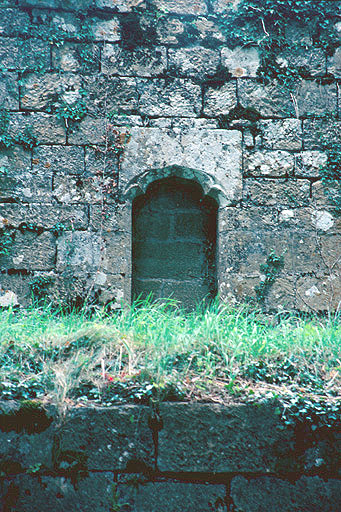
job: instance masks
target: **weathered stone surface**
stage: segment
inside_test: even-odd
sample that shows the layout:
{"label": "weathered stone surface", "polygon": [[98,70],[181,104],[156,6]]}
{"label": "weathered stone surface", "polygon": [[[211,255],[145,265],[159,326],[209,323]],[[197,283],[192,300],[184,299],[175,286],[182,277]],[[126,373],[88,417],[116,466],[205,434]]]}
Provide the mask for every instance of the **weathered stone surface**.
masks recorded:
{"label": "weathered stone surface", "polygon": [[302,149],[302,130],[301,121],[297,119],[284,119],[283,121],[275,120],[268,120],[260,121],[259,125],[261,132],[262,146],[266,149],[291,150],[298,150]]}
{"label": "weathered stone surface", "polygon": [[297,87],[293,94],[295,98],[297,107],[296,115],[302,116],[321,115],[323,116],[326,112],[331,115],[337,115],[337,91],[336,84],[322,85],[315,81],[302,81]]}
{"label": "weathered stone surface", "polygon": [[87,176],[83,177],[77,176],[58,174],[53,179],[53,189],[52,196],[60,203],[68,204],[81,203],[95,203],[101,202],[107,199],[107,197],[112,198],[114,190],[112,190],[112,178],[104,178],[101,176]]}
{"label": "weathered stone surface", "polygon": [[32,166],[33,172],[43,173],[47,170],[54,175],[59,174],[67,174],[82,175],[84,172],[84,148],[80,146],[49,146],[45,145],[43,146],[39,146],[33,150]]}
{"label": "weathered stone surface", "polygon": [[205,92],[204,101],[204,114],[213,117],[215,117],[222,114],[226,115],[237,105],[236,86],[235,82],[233,81],[227,83],[220,87],[216,88],[210,88]]}
{"label": "weathered stone surface", "polygon": [[[68,136],[68,143],[76,145],[93,145],[98,146],[100,150],[104,151],[107,144],[113,144],[118,134],[122,134],[126,138],[128,135],[130,125],[137,126],[142,126],[142,119],[138,116],[131,116],[119,115],[114,117],[113,121],[109,121],[107,117],[102,117],[95,119],[89,116],[85,117],[81,122],[73,124],[70,129]],[[110,155],[110,150],[106,152]]]}
{"label": "weathered stone surface", "polygon": [[73,232],[66,232],[59,236],[57,242],[57,268],[72,267],[76,270],[85,272],[85,270],[92,271],[99,266],[101,258],[101,242],[100,238],[97,234],[87,231],[82,232],[78,231]]}
{"label": "weathered stone surface", "polygon": [[177,18],[172,18],[165,16],[160,18],[157,25],[156,29],[158,42],[161,44],[174,45],[179,44],[180,40],[184,40],[186,36],[186,27],[185,23],[181,20]]}
{"label": "weathered stone surface", "polygon": [[[52,68],[66,72],[98,72],[100,65],[100,50],[99,45],[91,44],[83,44],[70,42],[66,42],[62,46],[52,47]],[[84,58],[84,53],[87,57],[86,61]]]}
{"label": "weathered stone surface", "polygon": [[119,482],[117,487],[118,497],[118,502],[123,507],[128,505],[132,511],[138,510],[142,512],[158,512],[162,502],[162,509],[166,512],[176,512],[180,510],[183,512],[189,512],[195,510],[198,512],[204,512],[213,511],[221,512],[226,509],[224,504],[225,492],[225,485],[209,485],[205,484],[161,482],[149,483],[135,488],[131,485]]}
{"label": "weathered stone surface", "polygon": [[201,107],[201,91],[200,87],[187,80],[180,79],[176,79],[169,81],[163,79],[155,80],[149,80],[139,79],[137,83],[140,96],[139,103],[139,107],[140,113],[150,116],[194,116],[200,113]]}
{"label": "weathered stone surface", "polygon": [[32,134],[37,140],[38,144],[65,144],[66,140],[66,130],[65,125],[62,120],[58,119],[54,116],[49,114],[37,112],[38,113],[18,113],[12,114],[10,118],[9,131],[15,138],[24,132],[25,128],[29,128],[32,130]]}
{"label": "weathered stone surface", "polygon": [[272,471],[277,462],[273,449],[283,439],[283,434],[275,427],[279,425],[279,418],[275,415],[273,406],[269,405],[254,406],[242,404],[230,409],[225,408],[219,405],[197,404],[160,404],[160,412],[163,422],[163,428],[159,433],[158,468],[162,471],[213,471],[217,472],[232,471]]}
{"label": "weathered stone surface", "polygon": [[200,16],[200,17],[192,21],[193,26],[199,31],[199,38],[202,43],[211,43],[215,42],[219,44],[220,43],[226,41],[226,36],[223,31],[221,26],[219,24],[219,19],[215,20],[206,18],[207,17]]}
{"label": "weathered stone surface", "polygon": [[326,481],[316,476],[312,477],[303,476],[295,482],[291,482],[271,476],[265,476],[254,478],[247,478],[238,476],[232,479],[231,486],[231,495],[234,505],[237,510],[244,510],[248,512],[257,512],[261,510],[275,510],[279,512],[310,512],[315,509],[324,512],[340,509],[341,504],[341,481],[331,479]]}
{"label": "weathered stone surface", "polygon": [[103,73],[111,75],[115,74],[129,76],[148,76],[157,76],[165,73],[167,66],[166,48],[162,47],[156,47],[152,49],[142,47],[131,50],[124,49],[119,46],[106,44],[102,51],[102,57],[101,68]]}
{"label": "weathered stone surface", "polygon": [[226,67],[231,72],[232,76],[237,77],[257,77],[257,70],[260,64],[259,55],[257,48],[253,47],[246,47],[248,48],[238,47],[231,49],[226,47],[221,49],[221,61],[222,65]]}
{"label": "weathered stone surface", "polygon": [[297,308],[304,311],[334,311],[340,308],[341,300],[341,276],[340,271],[327,275],[318,277],[310,276],[305,276],[298,279],[296,284],[297,294]]}
{"label": "weathered stone surface", "polygon": [[21,89],[21,103],[24,109],[41,110],[47,107],[53,103],[64,102],[71,105],[80,99],[80,77],[73,74],[62,74],[52,73],[42,75],[32,74],[28,75],[23,82]]}
{"label": "weathered stone surface", "polygon": [[131,236],[129,232],[120,232],[116,231],[103,235],[103,245],[101,263],[101,270],[114,274],[129,275],[131,271],[131,263],[130,259],[131,249]]}
{"label": "weathered stone surface", "polygon": [[21,34],[24,29],[28,26],[30,19],[27,13],[11,8],[0,8],[0,35],[11,36]]}
{"label": "weathered stone surface", "polygon": [[327,64],[327,68],[329,73],[331,73],[337,78],[341,78],[341,47],[338,47],[335,51],[333,55],[330,57],[328,57]]}
{"label": "weathered stone surface", "polygon": [[276,207],[256,207],[248,205],[244,207],[236,206],[238,207],[227,207],[219,209],[218,218],[219,225],[218,229],[219,233],[225,233],[226,231],[247,230],[251,231],[255,230],[262,231],[272,231],[277,224],[278,220],[278,212]]}
{"label": "weathered stone surface", "polygon": [[115,16],[115,18],[103,19],[95,19],[91,22],[94,39],[98,41],[115,42],[120,40],[120,25],[118,20]]}
{"label": "weathered stone surface", "polygon": [[14,110],[18,110],[19,106],[19,94],[17,81],[18,77],[16,73],[8,73],[5,75],[0,73],[0,102],[1,108],[9,109]]}
{"label": "weathered stone surface", "polygon": [[18,463],[22,466],[22,471],[38,464],[45,468],[52,469],[53,464],[52,455],[53,437],[55,433],[55,428],[52,422],[54,412],[51,408],[46,410],[46,416],[42,408],[43,415],[38,413],[35,418],[31,410],[31,418],[26,411],[26,416],[17,416],[17,422],[15,414],[20,410],[20,403],[9,401],[3,401],[0,405],[0,457],[1,461],[10,461]]}
{"label": "weathered stone surface", "polygon": [[[326,75],[326,57],[324,51],[320,48],[311,46],[312,41],[309,41],[310,44],[302,44],[302,42],[296,46],[292,45],[289,52],[282,52],[279,58],[276,61],[284,67],[291,66],[300,70],[306,75],[314,77]],[[307,37],[307,33],[301,37]]]}
{"label": "weathered stone surface", "polygon": [[0,194],[2,202],[11,202],[15,201],[32,202],[51,201],[52,179],[52,175],[47,168],[43,173],[39,172],[31,172],[31,156],[29,152],[20,147],[16,146],[9,149],[0,151]]}
{"label": "weathered stone surface", "polygon": [[255,276],[243,275],[239,273],[230,272],[224,273],[222,270],[219,279],[219,296],[225,301],[231,304],[243,303],[250,300],[250,298],[255,298],[255,287],[260,285],[260,276]]}
{"label": "weathered stone surface", "polygon": [[84,88],[87,92],[87,105],[89,113],[98,116],[108,116],[109,113],[135,113],[138,103],[138,95],[135,78],[122,78],[118,77],[113,79],[103,75],[91,75],[84,78]]}
{"label": "weathered stone surface", "polygon": [[54,234],[46,232],[39,234],[29,231],[24,232],[16,231],[14,234],[13,242],[9,250],[9,254],[2,256],[1,261],[2,267],[31,270],[50,270],[54,267],[56,247]]}
{"label": "weathered stone surface", "polygon": [[240,0],[212,0],[212,7],[214,11],[215,12],[219,14],[228,12],[230,10],[235,10],[237,9],[240,2]]}
{"label": "weathered stone surface", "polygon": [[239,132],[223,130],[189,130],[183,133],[179,130],[170,131],[153,128],[132,128],[131,137],[125,149],[121,165],[121,186],[123,191],[127,186],[132,190],[146,186],[154,179],[175,175],[180,172],[171,166],[178,166],[182,168],[180,176],[198,181],[203,187],[206,194],[211,190],[214,195],[221,196],[221,201],[235,201],[239,199],[241,183],[241,136]]}
{"label": "weathered stone surface", "polygon": [[10,38],[0,38],[0,60],[2,68],[9,69],[18,70],[35,69],[38,64],[48,69],[49,69],[50,62],[48,44],[39,40],[30,39],[23,41]]}
{"label": "weathered stone surface", "polygon": [[324,183],[320,180],[312,184],[312,197],[311,201],[314,208],[327,208],[328,210],[334,206],[335,206],[335,201],[340,195],[340,188],[336,182],[330,184]]}
{"label": "weathered stone surface", "polygon": [[1,204],[0,209],[0,227],[5,226],[12,226],[17,228],[24,223],[29,224],[46,229],[53,229],[59,223],[64,225],[66,229],[86,229],[88,224],[88,206],[82,206],[72,207],[68,206],[61,206],[49,204]]}
{"label": "weathered stone surface", "polygon": [[259,112],[264,117],[290,117],[294,112],[294,107],[291,96],[286,88],[275,81],[268,85],[263,85],[256,81],[245,79],[238,81],[238,94],[241,105],[246,108],[253,108]]}
{"label": "weathered stone surface", "polygon": [[258,176],[281,177],[285,177],[292,176],[294,172],[294,166],[295,162],[294,155],[285,151],[257,151],[253,152],[248,152],[244,157],[244,176]]}
{"label": "weathered stone surface", "polygon": [[263,206],[277,205],[295,207],[307,205],[309,201],[310,185],[309,180],[300,180],[294,181],[266,179],[259,179],[255,180],[250,178],[245,180],[244,179],[243,201],[258,205],[265,205]]}
{"label": "weathered stone surface", "polygon": [[146,9],[146,2],[142,0],[92,0],[92,3],[95,7],[100,9],[111,10],[115,12],[130,12],[138,7],[141,9]]}
{"label": "weathered stone surface", "polygon": [[169,13],[183,14],[200,15],[207,13],[207,8],[206,4],[204,0],[152,0],[156,8],[162,12]]}
{"label": "weathered stone surface", "polygon": [[[65,5],[65,0],[18,0],[18,5],[20,6],[42,8],[62,9]],[[79,8],[79,0],[68,0],[68,8],[78,10]],[[93,0],[82,0],[82,8],[87,9],[91,4]]]}
{"label": "weathered stone surface", "polygon": [[125,470],[127,466],[139,463],[152,467],[154,449],[151,430],[148,425],[148,420],[150,413],[150,408],[142,406],[127,405],[108,408],[84,408],[71,411],[59,431],[59,444],[61,452],[68,450],[79,451],[83,452],[87,459],[87,469],[92,470],[110,471],[119,470]]}
{"label": "weathered stone surface", "polygon": [[338,145],[341,138],[341,121],[334,119],[308,119],[303,121],[303,136],[304,148],[305,150],[316,149],[324,149],[325,144]]}
{"label": "weathered stone surface", "polygon": [[[33,477],[30,475],[21,475],[16,477],[12,482],[13,488],[18,490],[18,496],[14,499],[15,509],[18,512],[25,512],[29,510],[50,510],[59,511],[66,510],[84,512],[91,512],[95,510],[99,512],[107,512],[110,508],[114,499],[113,473],[102,472],[100,473],[90,473],[88,476],[82,475],[80,479],[76,484],[69,478],[62,476],[45,476]],[[6,496],[3,496],[4,502],[6,506]]]}
{"label": "weathered stone surface", "polygon": [[111,232],[120,231],[125,231],[130,234],[131,230],[131,207],[129,203],[116,205],[92,205],[90,208],[90,225],[92,230],[102,230],[109,235]]}
{"label": "weathered stone surface", "polygon": [[303,177],[314,178],[320,177],[321,171],[327,162],[327,154],[321,151],[305,151],[295,155],[295,175],[299,177]]}
{"label": "weathered stone surface", "polygon": [[27,307],[31,300],[32,295],[30,286],[29,282],[30,283],[33,277],[32,273],[15,273],[7,274],[7,270],[3,269],[0,263],[0,294],[1,300],[6,300],[6,294],[12,295],[14,302],[18,302],[20,306]]}
{"label": "weathered stone surface", "polygon": [[192,47],[194,48],[174,49],[169,49],[168,56],[169,70],[172,75],[185,77],[188,76],[198,76],[202,77],[215,74],[215,73],[220,62],[220,57],[218,51],[199,47]]}

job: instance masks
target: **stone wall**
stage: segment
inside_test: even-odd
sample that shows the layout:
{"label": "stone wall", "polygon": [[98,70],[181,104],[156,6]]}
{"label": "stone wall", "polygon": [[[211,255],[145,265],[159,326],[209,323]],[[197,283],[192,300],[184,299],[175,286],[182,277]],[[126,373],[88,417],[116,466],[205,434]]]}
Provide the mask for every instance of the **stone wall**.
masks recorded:
{"label": "stone wall", "polygon": [[[290,91],[278,78],[270,81],[259,80],[259,70],[264,64],[259,45],[229,46],[228,35],[221,22],[225,13],[238,8],[238,2],[227,0],[67,0],[2,0],[0,7],[0,105],[2,109],[0,124],[0,288],[0,304],[27,304],[33,294],[79,303],[86,297],[117,303],[131,298],[132,258],[132,203],[155,180],[172,176],[197,182],[219,205],[217,235],[217,283],[219,295],[233,302],[255,296],[268,310],[282,308],[317,311],[337,308],[341,298],[340,241],[339,184],[321,180],[321,170],[330,164],[330,149],[340,142],[340,2],[333,1],[335,19],[329,21],[338,37],[331,52],[315,44],[319,27],[288,24],[286,37],[294,44],[291,51],[280,55],[282,69],[299,69],[301,74]],[[268,283],[265,265],[271,254],[284,259],[284,266],[278,266],[274,282]]]}
{"label": "stone wall", "polygon": [[280,512],[334,512],[341,508],[341,483],[340,464],[341,456],[340,433],[338,427],[313,431],[303,424],[293,429],[284,428],[274,403],[262,404],[236,404],[228,406],[214,404],[163,403],[157,412],[146,406],[86,407],[73,408],[61,417],[51,408],[44,409],[26,402],[21,407],[17,404],[2,402],[0,418],[0,501],[3,512],[51,511],[156,512],[200,511],[237,512],[275,511]]}

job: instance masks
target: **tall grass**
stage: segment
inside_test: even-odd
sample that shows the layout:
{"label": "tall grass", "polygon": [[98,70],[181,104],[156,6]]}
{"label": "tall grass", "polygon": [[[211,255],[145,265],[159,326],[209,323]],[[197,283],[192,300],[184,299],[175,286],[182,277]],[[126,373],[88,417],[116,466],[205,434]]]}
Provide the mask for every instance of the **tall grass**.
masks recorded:
{"label": "tall grass", "polygon": [[119,396],[118,383],[121,390],[131,388],[145,392],[151,388],[182,387],[186,395],[214,394],[218,392],[233,392],[237,381],[241,388],[248,388],[257,382],[290,386],[303,386],[321,391],[334,390],[341,380],[341,323],[338,314],[325,318],[311,317],[301,318],[292,314],[284,318],[270,318],[246,306],[234,307],[216,302],[206,308],[200,306],[193,312],[185,312],[175,302],[153,303],[147,300],[110,314],[103,310],[64,313],[47,306],[23,311],[4,310],[0,314],[0,388],[3,398],[28,398],[44,395],[60,402],[77,397],[103,397],[110,387],[115,390],[113,401]]}

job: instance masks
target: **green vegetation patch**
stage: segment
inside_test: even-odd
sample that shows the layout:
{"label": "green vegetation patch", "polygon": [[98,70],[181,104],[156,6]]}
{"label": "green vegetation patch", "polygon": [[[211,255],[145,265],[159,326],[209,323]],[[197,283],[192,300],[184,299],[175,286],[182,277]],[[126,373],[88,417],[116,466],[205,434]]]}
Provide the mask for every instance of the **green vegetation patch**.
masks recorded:
{"label": "green vegetation patch", "polygon": [[[163,400],[215,399],[225,401],[230,396],[252,398],[265,395],[275,397],[285,394],[292,397],[304,393],[312,394],[318,399],[336,399],[341,381],[340,347],[341,343],[340,314],[326,317],[288,315],[269,317],[259,311],[246,306],[236,308],[216,303],[189,313],[182,310],[176,302],[153,303],[148,300],[114,313],[99,309],[67,313],[46,307],[22,311],[5,310],[0,313],[0,368],[1,393],[3,399],[19,399],[45,398],[56,403],[97,403],[105,405],[124,403],[146,403]],[[16,423],[33,432],[37,425],[48,421],[41,410],[34,411],[37,417],[31,427],[26,425],[22,408],[18,418],[8,418],[13,428]]]}

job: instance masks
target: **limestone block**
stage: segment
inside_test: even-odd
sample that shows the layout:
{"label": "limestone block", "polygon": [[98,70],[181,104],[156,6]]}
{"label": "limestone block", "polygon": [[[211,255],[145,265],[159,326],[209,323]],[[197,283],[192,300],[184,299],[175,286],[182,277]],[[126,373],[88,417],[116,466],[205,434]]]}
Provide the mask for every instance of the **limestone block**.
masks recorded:
{"label": "limestone block", "polygon": [[337,114],[337,91],[336,84],[321,85],[315,81],[309,81],[305,80],[300,82],[294,91],[293,95],[297,103],[297,108],[296,115],[303,116],[333,114]]}
{"label": "limestone block", "polygon": [[9,226],[17,228],[25,224],[31,224],[35,226],[42,227],[47,230],[54,229],[57,223],[63,224],[66,229],[86,229],[88,225],[88,207],[84,206],[61,206],[49,204],[15,204],[2,204],[0,208],[0,227],[5,226]]}
{"label": "limestone block", "polygon": [[72,267],[83,273],[87,271],[95,271],[100,264],[101,256],[101,241],[98,235],[89,231],[77,231],[73,232],[65,232],[57,238],[57,270],[61,270],[66,267]]}
{"label": "limestone block", "polygon": [[33,172],[41,173],[48,172],[52,172],[53,175],[60,174],[82,175],[84,172],[84,148],[80,146],[52,146],[42,145],[33,149],[32,168]]}
{"label": "limestone block", "polygon": [[292,209],[284,208],[279,210],[279,225],[284,228],[292,229],[303,228],[306,230],[327,232],[330,233],[338,232],[341,227],[341,219],[339,219],[336,213],[332,208],[327,209],[317,209],[313,206],[305,208],[296,208]]}
{"label": "limestone block", "polygon": [[17,83],[18,77],[16,73],[7,73],[5,74],[0,74],[0,102],[1,108],[13,110],[19,110],[19,98],[18,85]]}
{"label": "limestone block", "polygon": [[[103,147],[98,146],[97,148],[87,147],[85,151],[85,161],[86,175],[89,177],[98,177],[102,180],[112,180],[112,187],[116,188],[117,184],[118,176],[118,159],[115,151],[107,151],[107,153]],[[108,190],[105,192],[109,192]]]}
{"label": "limestone block", "polygon": [[[60,9],[65,8],[65,0],[18,0],[18,6],[41,8],[45,8]],[[70,9],[79,10],[80,7],[79,0],[68,0],[68,8]],[[86,10],[91,4],[93,0],[82,0],[82,9]]]}
{"label": "limestone block", "polygon": [[[52,408],[38,410],[38,414],[35,419],[31,411],[31,424],[28,419],[25,430],[24,416],[22,414],[22,424],[20,421],[20,402],[8,401],[2,401],[0,404],[0,416],[1,420],[0,437],[0,457],[2,461],[12,461],[20,464],[23,471],[38,464],[47,468],[52,469],[52,453],[53,437],[55,433],[54,425],[52,422],[53,416],[53,412]],[[9,419],[9,425],[4,427],[3,416],[5,413]],[[28,279],[32,279],[31,275]]]}
{"label": "limestone block", "polygon": [[92,0],[93,7],[101,9],[110,10],[121,13],[130,12],[136,9],[137,7],[141,9],[146,9],[146,2],[143,0]]}
{"label": "limestone block", "polygon": [[14,234],[13,242],[9,250],[9,254],[2,256],[1,261],[2,267],[31,270],[51,270],[54,266],[55,254],[56,248],[54,235],[52,233],[46,232],[39,234],[30,231],[26,231],[23,233],[19,231],[15,231]]}
{"label": "limestone block", "polygon": [[129,304],[131,300],[131,281],[126,274],[121,274],[115,275],[107,273],[101,269],[99,269],[94,276],[95,283],[94,288],[100,304],[108,305],[109,302],[111,310],[121,309],[123,304]]}
{"label": "limestone block", "polygon": [[146,485],[135,487],[119,482],[117,489],[119,498],[119,503],[126,504],[131,507],[131,510],[138,510],[142,512],[158,512],[160,509],[160,503],[164,503],[163,508],[164,512],[174,512],[180,510],[183,512],[191,512],[193,509],[199,512],[203,511],[214,510],[218,512],[222,512],[225,508],[224,504],[225,492],[224,485],[216,485],[172,482],[163,482],[147,483]]}
{"label": "limestone block", "polygon": [[249,206],[244,207],[237,206],[231,207],[220,208],[218,211],[218,232],[223,233],[230,231],[244,230],[251,231],[255,230],[260,231],[272,231],[277,224],[278,211],[275,207],[269,208]]}
{"label": "limestone block", "polygon": [[56,116],[49,114],[37,112],[31,113],[13,113],[10,118],[9,131],[15,138],[24,131],[26,127],[32,129],[32,134],[37,140],[38,144],[65,144],[66,140],[66,132],[65,125],[62,120],[56,118]]}
{"label": "limestone block", "polygon": [[92,29],[93,34],[96,41],[116,42],[120,40],[120,27],[118,19],[116,18],[104,19],[92,19],[91,23]]}
{"label": "limestone block", "polygon": [[[32,295],[31,291],[30,284],[29,284],[32,279],[32,273],[28,272],[13,273],[7,274],[7,270],[2,268],[2,264],[0,264],[0,299],[5,300],[10,294],[13,298],[14,302],[18,301],[19,305],[22,307],[27,307],[30,303]],[[5,447],[5,443],[1,443],[0,451],[0,455],[4,454]],[[13,443],[13,452],[18,453],[16,447],[15,443]]]}
{"label": "limestone block", "polygon": [[125,149],[121,164],[120,179],[121,190],[131,194],[135,188],[145,187],[155,179],[175,175],[180,171],[182,177],[199,181],[206,193],[210,192],[225,203],[238,201],[241,190],[241,135],[238,131],[218,130],[190,129],[185,132],[178,130],[169,131],[156,128],[131,128],[131,137]]}
{"label": "limestone block", "polygon": [[[112,188],[112,181],[110,177],[104,178],[101,176],[82,176],[62,175],[57,174],[53,180],[53,189],[52,196],[60,203],[68,204],[81,203],[89,203],[100,202],[108,196],[111,197],[114,191]],[[107,194],[107,188],[110,188]]]}
{"label": "limestone block", "polygon": [[221,114],[227,114],[237,105],[236,86],[235,82],[231,81],[217,88],[209,87],[205,93],[204,102],[204,114],[210,116],[215,117]]}
{"label": "limestone block", "polygon": [[140,96],[139,103],[139,109],[141,114],[153,116],[194,116],[200,113],[201,106],[201,91],[200,87],[187,80],[180,79],[176,79],[169,81],[162,79],[150,80],[142,79],[138,79],[137,83]]}
{"label": "limestone block", "polygon": [[110,75],[115,74],[129,76],[156,76],[165,73],[167,66],[166,48],[162,47],[146,48],[142,47],[131,50],[125,49],[117,45],[105,44],[102,53],[102,57],[101,68],[103,73]]}
{"label": "limestone block", "polygon": [[7,150],[0,150],[0,194],[3,202],[23,201],[24,202],[38,202],[45,201],[50,202],[51,198],[52,182],[52,175],[48,168],[42,172],[32,172],[30,160],[31,158],[30,152],[26,151],[22,148],[17,146]]}
{"label": "limestone block", "polygon": [[106,117],[110,113],[134,113],[138,105],[138,92],[136,86],[136,82],[133,77],[125,78],[112,78],[102,75],[93,75],[84,77],[84,89],[87,93],[87,102],[88,112],[93,115]]}
{"label": "limestone block", "polygon": [[210,41],[211,42],[226,42],[226,36],[223,32],[220,25],[218,20],[209,19],[203,16],[200,16],[192,22],[194,27],[199,31],[199,37],[200,41],[206,42]]}
{"label": "limestone block", "polygon": [[285,119],[283,120],[264,120],[259,122],[259,126],[261,131],[262,144],[265,149],[290,150],[298,150],[302,149],[302,130],[301,121],[297,119]]}
{"label": "limestone block", "polygon": [[130,126],[142,126],[142,119],[138,116],[117,115],[111,122],[105,117],[95,118],[88,116],[71,126],[68,136],[68,143],[78,145],[96,145],[101,146],[104,150],[106,143],[113,139],[115,132],[127,135]]}
{"label": "limestone block", "polygon": [[220,57],[217,51],[200,47],[169,49],[168,55],[169,63],[169,69],[171,73],[177,76],[203,76],[212,75],[215,73],[220,62]]}
{"label": "limestone block", "polygon": [[323,149],[323,147],[326,143],[338,145],[341,139],[341,121],[334,119],[320,119],[308,119],[303,121],[303,132],[304,148],[305,150],[316,149]]}
{"label": "limestone block", "polygon": [[0,8],[0,35],[11,36],[13,37],[14,35],[21,34],[24,29],[29,25],[30,19],[27,13],[11,8]]}
{"label": "limestone block", "polygon": [[225,66],[234,77],[257,77],[257,70],[260,64],[259,55],[257,48],[253,47],[248,47],[244,48],[239,46],[233,49],[225,47],[221,49],[221,62],[223,66]]}
{"label": "limestone block", "polygon": [[295,297],[296,299],[295,290],[295,281],[294,277],[290,276],[282,276],[276,278],[274,282],[270,287],[266,294],[265,301],[265,306],[268,311],[274,311],[293,310],[295,307]]}
{"label": "limestone block", "polygon": [[101,257],[101,268],[104,272],[114,274],[129,275],[131,271],[131,261],[130,263],[131,255],[131,236],[129,232],[120,232],[116,231],[114,232],[107,232],[103,234],[102,241],[103,247]]}
{"label": "limestone block", "polygon": [[[289,51],[281,53],[277,60],[283,67],[292,66],[303,71],[305,75],[307,75],[314,77],[325,75],[326,69],[326,57],[324,52],[321,48],[313,47],[310,42],[303,45],[301,41],[300,44],[296,46],[292,46]],[[305,25],[305,34],[302,38],[309,37],[309,29]]]}
{"label": "limestone block", "polygon": [[101,230],[110,237],[110,233],[117,231],[124,231],[127,233],[131,233],[131,205],[128,203],[125,204],[109,205],[91,205],[90,210],[90,226],[93,231]]}
{"label": "limestone block", "polygon": [[327,58],[327,65],[328,73],[332,73],[336,78],[341,78],[341,46],[339,46],[335,51],[333,55],[332,56]]}
{"label": "limestone block", "polygon": [[298,279],[296,284],[297,294],[297,308],[304,311],[332,311],[340,308],[341,300],[341,276],[340,271],[319,277],[311,276],[305,276]]}
{"label": "limestone block", "polygon": [[273,249],[278,256],[282,255],[284,264],[283,273],[288,273],[292,274],[295,268],[294,263],[297,258],[292,240],[293,233],[288,231],[278,231],[274,229],[272,232],[252,231],[239,231],[237,237],[234,232],[228,232],[224,234],[224,238],[220,243],[220,251],[219,266],[222,279],[226,279],[225,274],[240,272],[242,275],[251,276],[261,276],[263,272],[260,267],[265,263],[270,251]]}
{"label": "limestone block", "polygon": [[[98,45],[90,44],[83,44],[70,42],[66,42],[62,46],[52,47],[52,68],[67,72],[77,72],[81,71],[92,72],[97,72],[100,65],[100,49]],[[88,60],[84,61],[84,53],[88,56]]]}
{"label": "limestone block", "polygon": [[244,157],[244,176],[258,176],[281,177],[292,176],[294,171],[294,157],[290,152],[277,150],[273,151],[263,151],[247,152]]}
{"label": "limestone block", "polygon": [[114,495],[113,474],[108,472],[94,473],[90,473],[86,476],[86,471],[81,477],[79,482],[75,483],[71,479],[64,476],[46,476],[32,477],[32,475],[19,475],[12,480],[12,484],[14,488],[18,488],[18,495],[16,499],[15,508],[18,512],[24,512],[30,510],[40,510],[41,512],[51,510],[57,511],[68,510],[90,512],[95,510],[99,512],[105,512],[110,509],[112,503],[115,498]]}
{"label": "limestone block", "polygon": [[24,108],[35,110],[40,110],[45,108],[51,104],[59,101],[63,101],[69,104],[75,103],[80,97],[79,89],[81,84],[80,77],[73,74],[64,74],[50,73],[42,75],[32,74],[26,76],[22,84],[21,91],[21,103]]}
{"label": "limestone block", "polygon": [[231,486],[231,497],[237,510],[246,510],[249,512],[257,512],[262,509],[265,510],[275,510],[279,512],[287,512],[295,510],[302,512],[310,512],[315,509],[323,511],[340,509],[341,503],[341,485],[339,480],[332,479],[328,480],[323,479],[317,476],[312,477],[304,476],[293,482],[271,476],[262,476],[254,478],[246,478],[242,476],[237,476],[232,479]]}
{"label": "limestone block", "polygon": [[223,301],[233,305],[247,301],[251,298],[255,298],[255,287],[260,284],[260,275],[254,276],[243,275],[239,273],[237,274],[233,272],[228,272],[225,274],[219,272],[219,295]]}
{"label": "limestone block", "polygon": [[246,108],[255,108],[264,117],[287,117],[294,113],[294,107],[291,96],[284,86],[280,85],[275,80],[268,85],[261,84],[255,81],[246,79],[238,80],[238,90],[239,100],[242,106]]}
{"label": "limestone block", "polygon": [[312,184],[312,198],[311,200],[313,207],[320,209],[321,208],[329,210],[333,208],[336,200],[340,199],[340,186],[335,182],[330,184],[324,183],[320,180]]}
{"label": "limestone block", "polygon": [[184,40],[186,32],[186,27],[185,23],[181,20],[176,18],[170,18],[166,16],[159,19],[156,29],[157,34],[157,38],[160,44],[175,45],[179,43]]}
{"label": "limestone block", "polygon": [[50,61],[48,43],[39,40],[29,39],[24,41],[10,38],[4,38],[0,37],[0,60],[2,68],[7,69],[19,70],[34,69],[38,62],[38,56],[39,58],[39,63],[47,69],[49,69]]}
{"label": "limestone block", "polygon": [[[43,11],[40,9],[33,9],[32,13],[33,21],[35,24],[43,22],[45,25],[50,21],[50,17],[52,14],[52,24],[58,29],[64,32],[66,37],[72,37],[76,35],[80,30],[81,26],[81,22],[75,13],[70,12],[66,12],[61,10],[55,12],[47,11]],[[46,19],[45,16],[45,12],[46,14]]]}
{"label": "limestone block", "polygon": [[314,273],[317,275],[326,274],[330,268],[336,271],[339,267],[339,258],[341,251],[340,236],[327,233],[325,234],[321,229],[318,234],[312,235],[311,231],[302,231],[292,232],[292,238],[293,250],[292,254],[293,258],[293,268],[296,273]]}
{"label": "limestone block", "polygon": [[244,180],[244,184],[243,199],[246,203],[250,203],[255,205],[274,206],[286,206],[295,207],[307,205],[309,203],[310,185],[309,180],[300,180],[294,181],[266,179],[256,179],[249,178]]}
{"label": "limestone block", "polygon": [[89,470],[111,471],[118,470],[125,470],[130,463],[139,462],[150,467],[153,465],[153,456],[154,448],[151,431],[148,425],[148,420],[150,413],[150,408],[142,406],[127,405],[107,408],[100,407],[75,409],[68,414],[67,421],[60,427],[60,448],[62,452],[66,450],[83,451],[87,458],[87,466]]}
{"label": "limestone block", "polygon": [[295,175],[299,177],[303,177],[314,178],[320,177],[320,173],[322,168],[326,165],[327,159],[327,155],[325,152],[314,150],[310,151],[305,151],[295,155]]}
{"label": "limestone block", "polygon": [[204,0],[153,0],[153,3],[158,10],[169,14],[173,13],[178,14],[202,15],[207,13],[207,6]]}
{"label": "limestone block", "polygon": [[[231,409],[214,404],[165,404],[160,404],[160,412],[163,422],[163,428],[159,433],[158,467],[160,471],[210,471],[214,472],[255,471],[272,471],[278,461],[270,449],[284,438],[284,434],[275,427],[279,425],[279,417],[275,415],[273,405],[239,405]],[[214,443],[211,439],[214,434]]]}
{"label": "limestone block", "polygon": [[240,0],[212,0],[212,5],[214,12],[218,13],[219,14],[227,12],[232,9],[236,10],[238,7],[239,2],[240,4]]}

